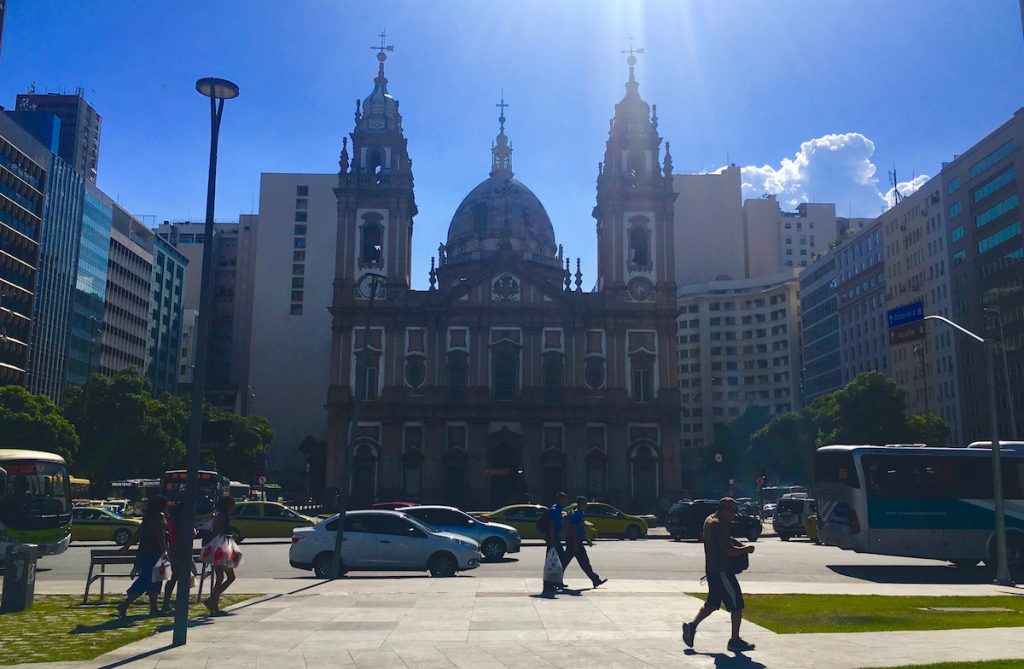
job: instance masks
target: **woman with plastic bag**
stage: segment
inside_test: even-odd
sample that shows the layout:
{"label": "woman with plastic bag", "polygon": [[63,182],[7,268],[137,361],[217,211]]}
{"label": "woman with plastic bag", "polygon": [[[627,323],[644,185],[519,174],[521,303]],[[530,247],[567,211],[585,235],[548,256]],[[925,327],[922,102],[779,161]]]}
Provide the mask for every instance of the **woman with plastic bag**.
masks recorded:
{"label": "woman with plastic bag", "polygon": [[127,616],[127,608],[144,593],[149,597],[151,616],[159,615],[158,598],[165,579],[170,577],[170,564],[166,556],[167,544],[166,536],[167,522],[164,512],[167,506],[167,499],[159,494],[149,499],[142,521],[132,537],[120,550],[124,552],[137,543],[136,559],[132,572],[136,579],[128,589],[126,599],[116,607],[118,617],[123,618]]}
{"label": "woman with plastic bag", "polygon": [[235,500],[227,495],[218,500],[209,535],[209,540],[205,543],[201,552],[201,560],[211,566],[214,576],[214,582],[210,597],[203,602],[212,615],[225,615],[219,608],[219,599],[235,580],[234,570],[241,564],[242,554],[235,539],[235,535],[230,523],[230,516],[235,507]]}

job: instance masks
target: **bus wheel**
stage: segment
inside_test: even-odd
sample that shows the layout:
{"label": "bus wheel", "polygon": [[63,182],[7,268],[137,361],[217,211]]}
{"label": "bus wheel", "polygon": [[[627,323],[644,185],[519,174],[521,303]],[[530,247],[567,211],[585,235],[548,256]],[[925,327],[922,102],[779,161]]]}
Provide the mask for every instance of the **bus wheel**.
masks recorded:
{"label": "bus wheel", "polygon": [[[1007,564],[1008,568],[1012,570],[1017,569],[1024,565],[1024,536],[1016,532],[1008,532],[1006,536],[1006,542]],[[996,548],[996,542],[994,537],[990,540],[989,554],[984,561],[987,567],[997,569]]]}

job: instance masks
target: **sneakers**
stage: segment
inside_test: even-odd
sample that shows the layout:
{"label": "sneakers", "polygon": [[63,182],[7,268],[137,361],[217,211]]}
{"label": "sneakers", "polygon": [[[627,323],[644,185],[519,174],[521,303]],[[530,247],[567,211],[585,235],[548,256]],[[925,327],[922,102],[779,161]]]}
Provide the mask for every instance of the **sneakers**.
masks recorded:
{"label": "sneakers", "polygon": [[598,579],[592,582],[593,588],[596,588],[600,586],[608,581],[608,579],[604,578],[598,578]]}
{"label": "sneakers", "polygon": [[751,651],[755,649],[755,644],[750,643],[740,638],[730,639],[726,648],[731,652],[738,652]]}
{"label": "sneakers", "polygon": [[682,623],[682,638],[684,642],[688,647],[693,648],[696,628],[692,623]]}

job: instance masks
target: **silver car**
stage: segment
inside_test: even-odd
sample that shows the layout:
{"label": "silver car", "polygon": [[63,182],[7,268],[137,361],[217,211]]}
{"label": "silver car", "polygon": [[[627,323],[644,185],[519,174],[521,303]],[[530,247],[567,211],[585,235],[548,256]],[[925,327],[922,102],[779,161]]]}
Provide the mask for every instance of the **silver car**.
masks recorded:
{"label": "silver car", "polygon": [[415,506],[399,509],[400,512],[417,519],[437,529],[471,538],[479,543],[484,558],[490,561],[500,560],[506,553],[516,553],[520,551],[521,539],[517,530],[510,526],[495,522],[485,522],[474,518],[459,509],[448,506]]}
{"label": "silver car", "polygon": [[[418,571],[427,570],[435,577],[453,577],[457,572],[478,568],[482,556],[479,544],[470,538],[436,530],[416,520],[393,511],[367,510],[346,513],[342,553],[343,571]],[[336,515],[311,527],[300,527],[293,530],[289,559],[292,567],[312,571],[320,578],[331,578],[337,525],[340,518]]]}

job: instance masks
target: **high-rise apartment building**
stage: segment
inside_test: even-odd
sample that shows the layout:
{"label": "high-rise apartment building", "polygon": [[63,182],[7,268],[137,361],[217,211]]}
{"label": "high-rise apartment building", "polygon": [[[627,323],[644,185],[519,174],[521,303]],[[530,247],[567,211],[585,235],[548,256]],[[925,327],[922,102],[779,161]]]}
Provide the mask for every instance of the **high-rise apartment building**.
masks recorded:
{"label": "high-rise apartment building", "polygon": [[326,388],[330,385],[331,333],[331,312],[336,264],[345,260],[337,257],[338,199],[334,191],[339,182],[338,174],[299,174],[265,173],[261,175],[259,217],[255,225],[252,288],[251,330],[248,403],[252,412],[268,417],[275,432],[274,443],[268,455],[269,473],[302,471],[304,461],[296,448],[306,435],[327,439]]}
{"label": "high-rise apartment building", "polygon": [[60,118],[61,124],[58,155],[92,183],[96,183],[100,140],[101,118],[97,111],[85,100],[83,91],[80,87],[75,94],[35,93],[33,89],[29,93],[17,95],[15,108],[20,111],[37,111],[53,113]]}
{"label": "high-rise apartment building", "polygon": [[0,113],[0,385],[25,383],[28,366],[39,254],[50,155],[48,150],[12,119]]}
{"label": "high-rise apartment building", "polygon": [[115,203],[87,180],[85,193],[75,281],[75,290],[71,302],[71,313],[66,367],[67,383],[81,386],[93,372],[98,371],[101,340],[104,330],[105,303],[111,234]]}
{"label": "high-rise apartment building", "polygon": [[835,248],[836,261],[837,305],[839,315],[842,386],[863,372],[878,371],[888,374],[888,337],[885,265],[880,218]]}
{"label": "high-rise apartment building", "polygon": [[102,335],[99,371],[105,375],[112,375],[125,368],[135,368],[141,375],[146,372],[152,291],[154,236],[150,230],[118,205],[114,203],[109,248],[104,307],[104,326]]}
{"label": "high-rise apartment building", "polygon": [[802,343],[802,403],[807,404],[820,395],[837,390],[842,386],[842,374],[836,264],[836,253],[828,253],[813,262],[800,276],[800,301],[801,305],[800,324]]}
{"label": "high-rise apartment building", "polygon": [[[885,254],[886,297],[888,309],[896,308],[920,301],[925,313],[951,317],[949,256],[941,177],[935,177],[880,216]],[[951,427],[951,444],[961,444],[959,433],[959,401],[954,330],[928,323],[925,339],[903,342],[889,338],[889,375],[906,389],[908,409],[911,413],[934,411]]]}
{"label": "high-rise apartment building", "polygon": [[[1024,239],[1022,235],[1021,202],[1024,197],[1024,181],[1019,170],[1024,170],[1024,109],[1018,109],[1011,119],[943,167],[942,174],[944,203],[949,240],[953,320],[988,339],[1002,341],[995,357],[996,367],[995,381],[1001,437],[1014,438],[1024,434]],[[959,337],[957,343],[963,442],[990,438],[985,356],[982,347]]]}
{"label": "high-rise apartment building", "polygon": [[149,323],[147,367],[145,374],[153,389],[154,395],[158,396],[164,392],[175,394],[178,388],[180,359],[182,343],[185,275],[189,261],[160,236],[154,236],[151,308]]}
{"label": "high-rise apartment building", "polygon": [[774,194],[762,198],[745,200],[743,204],[746,266],[746,276],[753,277],[770,275],[793,267],[802,268],[807,267],[815,256],[826,250],[837,237],[837,221],[834,203],[801,203],[795,212],[783,212]]}
{"label": "high-rise apartment building", "polygon": [[[785,272],[754,279],[725,280],[680,287],[678,291],[679,310],[677,339],[678,373],[682,402],[681,433],[683,449],[710,447],[716,428],[726,425],[752,406],[765,407],[773,416],[799,406],[799,368],[800,352],[798,268],[792,268]],[[707,458],[707,454],[696,451],[691,464]]]}
{"label": "high-rise apartment building", "polygon": [[[207,368],[207,397],[209,401],[231,410],[245,410],[245,399],[249,396],[247,379],[249,320],[252,296],[251,276],[252,268],[252,229],[254,216],[242,216],[239,223],[216,222],[212,243],[214,266],[214,286],[210,344]],[[184,309],[199,310],[205,227],[203,223],[166,221],[156,229],[156,234],[176,249],[187,261],[184,302]],[[185,378],[179,378],[179,383],[191,383],[191,370],[186,370]]]}

